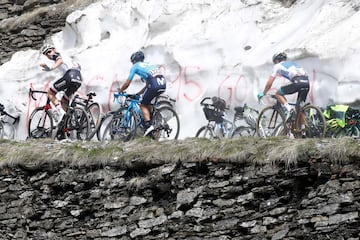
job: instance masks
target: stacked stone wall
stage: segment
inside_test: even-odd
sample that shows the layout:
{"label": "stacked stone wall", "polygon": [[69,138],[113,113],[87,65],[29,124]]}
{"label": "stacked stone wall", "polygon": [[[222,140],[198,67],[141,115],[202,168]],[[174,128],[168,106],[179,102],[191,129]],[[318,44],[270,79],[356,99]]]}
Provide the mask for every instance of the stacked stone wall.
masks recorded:
{"label": "stacked stone wall", "polygon": [[333,239],[343,239],[352,240],[359,239],[360,181],[359,161],[355,160],[347,163],[337,165],[325,159],[310,159],[290,168],[282,165],[267,165],[239,164],[213,161],[193,162],[185,162],[124,168],[117,164],[69,167],[63,164],[44,164],[35,168],[24,167],[20,165],[16,167],[2,166],[0,178],[0,239],[200,239]]}

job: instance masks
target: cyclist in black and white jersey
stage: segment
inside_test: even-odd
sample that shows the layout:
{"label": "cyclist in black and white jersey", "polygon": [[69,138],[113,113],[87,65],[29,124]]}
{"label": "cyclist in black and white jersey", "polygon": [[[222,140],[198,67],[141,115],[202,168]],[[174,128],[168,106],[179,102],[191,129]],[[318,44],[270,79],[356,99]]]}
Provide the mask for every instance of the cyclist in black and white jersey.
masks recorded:
{"label": "cyclist in black and white jersey", "polygon": [[[58,68],[63,75],[60,79],[56,80],[52,83],[48,92],[48,96],[50,100],[56,108],[57,112],[56,111],[57,116],[54,116],[57,123],[61,120],[67,109],[68,104],[71,97],[80,87],[82,82],[81,69],[79,63],[72,63],[71,67],[63,61],[63,59],[60,54],[56,51],[54,46],[50,44],[46,44],[41,48],[40,52],[44,55],[50,60],[54,61],[54,65],[50,67],[45,63],[39,64],[43,71],[51,71]],[[64,95],[60,101],[56,98],[56,94],[60,91],[64,91]]]}
{"label": "cyclist in black and white jersey", "polygon": [[285,107],[286,111],[286,119],[288,119],[291,114],[292,110],[291,106],[289,105],[285,96],[291,94],[298,93],[297,99],[301,102],[305,102],[308,93],[310,88],[308,75],[306,71],[296,63],[291,61],[287,61],[287,57],[286,53],[283,52],[273,55],[273,61],[274,65],[273,70],[267,82],[263,91],[258,94],[258,99],[261,99],[270,89],[274,81],[278,77],[283,77],[289,81],[289,84],[282,86],[277,90],[276,95],[277,100]]}
{"label": "cyclist in black and white jersey", "polygon": [[137,51],[131,55],[130,59],[133,64],[128,77],[124,84],[120,87],[119,92],[121,92],[127,89],[131,83],[135,75],[139,75],[142,79],[146,81],[146,85],[136,94],[143,94],[141,101],[140,107],[142,111],[145,120],[144,127],[145,130],[144,135],[145,136],[152,132],[155,129],[151,123],[151,118],[150,114],[152,109],[152,102],[154,98],[158,96],[165,91],[166,87],[166,82],[164,77],[161,73],[157,65],[151,64],[143,61],[145,57],[143,51]]}

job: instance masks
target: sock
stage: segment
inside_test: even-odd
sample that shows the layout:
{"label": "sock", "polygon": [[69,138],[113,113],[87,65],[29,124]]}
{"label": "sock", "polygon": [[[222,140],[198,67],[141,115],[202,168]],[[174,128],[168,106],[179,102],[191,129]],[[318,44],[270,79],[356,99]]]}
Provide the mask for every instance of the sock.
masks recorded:
{"label": "sock", "polygon": [[59,104],[55,106],[56,108],[59,113],[64,114],[65,112],[62,107],[61,104]]}
{"label": "sock", "polygon": [[146,121],[145,124],[145,129],[149,128],[151,125],[151,121]]}

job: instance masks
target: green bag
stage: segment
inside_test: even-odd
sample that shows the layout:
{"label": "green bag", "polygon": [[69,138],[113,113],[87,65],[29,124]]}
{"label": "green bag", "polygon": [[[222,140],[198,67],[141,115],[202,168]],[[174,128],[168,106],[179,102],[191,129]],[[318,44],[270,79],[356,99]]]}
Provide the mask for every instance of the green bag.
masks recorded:
{"label": "green bag", "polygon": [[345,115],[346,117],[346,112],[348,111],[349,107],[348,105],[329,105],[324,112],[324,115],[327,120],[332,119],[336,119],[336,121],[341,128],[344,128],[346,124]]}

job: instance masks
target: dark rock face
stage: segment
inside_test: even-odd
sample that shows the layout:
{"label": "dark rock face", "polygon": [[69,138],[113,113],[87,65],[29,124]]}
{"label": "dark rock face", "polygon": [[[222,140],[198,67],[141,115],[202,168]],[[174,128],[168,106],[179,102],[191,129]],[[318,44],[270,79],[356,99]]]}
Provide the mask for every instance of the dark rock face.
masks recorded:
{"label": "dark rock face", "polygon": [[79,9],[97,1],[95,0],[23,0],[0,0],[0,36],[1,40],[0,47],[0,65],[10,60],[12,54],[17,51],[31,49],[39,49],[45,40],[55,33],[61,31],[65,24],[66,17],[73,11]]}
{"label": "dark rock face", "polygon": [[0,178],[0,239],[220,239],[359,239],[360,181],[359,160],[354,160],[342,165],[335,165],[325,160],[305,160],[294,167],[287,169],[283,166],[273,165],[258,166],[247,164],[224,163],[219,162],[183,163],[149,166],[135,169],[121,168],[115,164],[108,166],[88,166],[68,167],[60,165],[45,165],[36,170],[22,167],[2,167]]}

